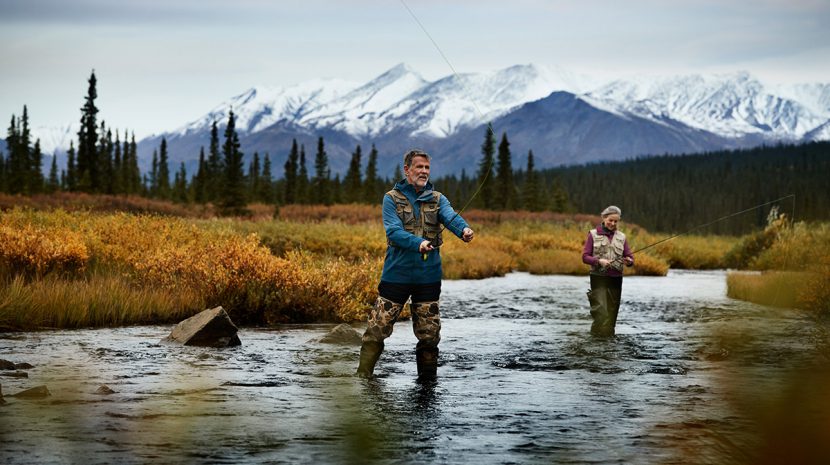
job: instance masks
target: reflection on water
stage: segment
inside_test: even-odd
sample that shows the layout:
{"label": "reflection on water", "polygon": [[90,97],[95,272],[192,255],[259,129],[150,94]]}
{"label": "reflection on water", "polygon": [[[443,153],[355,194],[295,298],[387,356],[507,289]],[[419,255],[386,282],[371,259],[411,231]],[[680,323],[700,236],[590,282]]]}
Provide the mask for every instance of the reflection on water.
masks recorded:
{"label": "reflection on water", "polygon": [[[224,350],[165,346],[157,342],[169,333],[170,326],[0,335],[0,358],[34,364],[27,378],[0,377],[7,404],[0,407],[0,460],[4,463],[137,463],[184,461],[215,463],[390,463],[571,463],[610,462],[663,463],[755,461],[765,445],[758,413],[746,406],[773,401],[769,393],[790,393],[790,369],[813,362],[817,346],[827,342],[820,325],[801,312],[767,308],[727,299],[722,272],[673,272],[666,278],[626,277],[616,339],[590,337],[586,277],[512,275],[480,281],[445,281],[442,299],[443,323],[439,380],[425,384],[417,383],[411,322],[399,322],[376,369],[376,380],[355,379],[358,348],[312,343],[332,325],[289,326],[276,329],[244,329],[239,333],[244,345]],[[25,400],[8,397],[24,388],[46,384],[53,395],[45,399]],[[109,395],[95,394],[102,383],[117,391]],[[806,393],[822,398],[818,389]],[[818,428],[818,439],[828,432]]]}

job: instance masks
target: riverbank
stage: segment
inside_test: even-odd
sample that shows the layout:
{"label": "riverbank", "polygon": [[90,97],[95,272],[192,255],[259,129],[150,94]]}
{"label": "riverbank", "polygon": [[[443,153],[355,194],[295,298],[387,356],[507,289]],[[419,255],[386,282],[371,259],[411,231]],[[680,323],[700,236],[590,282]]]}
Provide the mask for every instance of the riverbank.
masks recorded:
{"label": "riverbank", "polygon": [[[0,330],[15,331],[45,328],[82,328],[177,322],[206,308],[222,305],[238,324],[256,326],[291,323],[362,321],[375,299],[386,243],[377,208],[363,205],[288,207],[252,219],[103,212],[80,210],[14,208],[0,213]],[[482,279],[521,270],[536,274],[588,274],[580,258],[583,241],[594,220],[590,216],[519,212],[483,212],[474,210],[464,214],[477,231],[476,240],[469,245],[448,236],[442,251],[445,279]],[[697,269],[724,268],[734,261],[759,269],[789,269],[799,258],[785,262],[770,257],[798,257],[806,252],[796,247],[805,233],[816,230],[800,226],[772,241],[759,251],[756,237],[682,236],[638,254],[636,266],[625,271],[630,275],[665,275],[670,266]],[[667,237],[649,232],[635,225],[622,224],[634,250]],[[825,274],[814,284],[811,280],[804,302],[825,303]],[[763,294],[751,289],[742,293],[734,283],[731,296],[749,298]],[[815,237],[810,244],[828,235],[826,226]]]}

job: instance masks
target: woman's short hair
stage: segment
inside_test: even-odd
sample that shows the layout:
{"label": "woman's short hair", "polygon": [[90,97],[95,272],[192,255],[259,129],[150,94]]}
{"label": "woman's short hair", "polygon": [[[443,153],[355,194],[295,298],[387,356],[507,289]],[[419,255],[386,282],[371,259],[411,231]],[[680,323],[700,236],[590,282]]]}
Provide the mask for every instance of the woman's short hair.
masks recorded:
{"label": "woman's short hair", "polygon": [[610,215],[615,214],[621,216],[621,211],[619,207],[611,205],[604,209],[601,214],[602,218],[604,218]]}
{"label": "woman's short hair", "polygon": [[425,151],[418,149],[414,149],[407,151],[404,155],[404,166],[411,166],[412,159],[415,157],[424,157],[427,161],[431,161],[431,157]]}

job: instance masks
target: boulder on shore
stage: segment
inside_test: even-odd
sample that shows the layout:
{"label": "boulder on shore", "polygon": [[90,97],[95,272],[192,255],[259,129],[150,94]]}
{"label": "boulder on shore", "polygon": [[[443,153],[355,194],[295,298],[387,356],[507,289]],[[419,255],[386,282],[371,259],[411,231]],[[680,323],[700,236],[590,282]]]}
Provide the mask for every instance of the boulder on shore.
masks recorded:
{"label": "boulder on shore", "polygon": [[317,340],[318,342],[335,344],[350,345],[355,345],[359,346],[362,342],[362,335],[354,329],[349,324],[343,323],[335,327],[327,334]]}
{"label": "boulder on shore", "polygon": [[212,309],[205,310],[179,323],[172,331],[170,335],[162,340],[163,343],[176,343],[191,346],[214,347],[228,347],[242,345],[237,335],[238,329],[233,323],[224,308],[219,306]]}

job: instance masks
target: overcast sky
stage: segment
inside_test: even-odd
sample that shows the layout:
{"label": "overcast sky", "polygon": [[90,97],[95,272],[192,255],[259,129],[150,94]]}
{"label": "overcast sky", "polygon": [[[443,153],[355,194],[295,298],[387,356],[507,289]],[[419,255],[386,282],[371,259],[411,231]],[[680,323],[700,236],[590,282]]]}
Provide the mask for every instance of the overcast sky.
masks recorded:
{"label": "overcast sky", "polygon": [[[78,120],[91,69],[97,74],[100,116],[112,127],[134,129],[138,138],[178,127],[201,116],[217,104],[255,85],[285,86],[315,78],[337,78],[365,82],[400,62],[406,63],[431,81],[452,72],[399,0],[308,0],[296,1],[236,0],[0,0],[0,117],[5,121],[28,105],[32,126],[67,124]],[[824,0],[497,0],[443,1],[405,0],[459,73],[489,71],[517,64],[557,65],[575,71],[598,75],[735,72],[743,69],[764,80],[778,82],[830,82],[830,1]]]}

